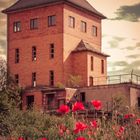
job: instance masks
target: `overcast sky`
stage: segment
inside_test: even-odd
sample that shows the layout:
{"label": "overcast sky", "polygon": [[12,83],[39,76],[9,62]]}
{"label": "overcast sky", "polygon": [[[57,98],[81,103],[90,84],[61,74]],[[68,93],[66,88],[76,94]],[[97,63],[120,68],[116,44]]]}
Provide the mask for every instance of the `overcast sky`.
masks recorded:
{"label": "overcast sky", "polygon": [[[135,73],[140,74],[140,0],[88,0],[93,6],[95,8],[109,18],[105,20],[103,20],[102,25],[102,51],[110,55],[112,56],[108,59],[108,73],[111,74],[117,74],[130,73],[133,69]],[[5,15],[0,13],[0,56],[6,57],[6,17]],[[0,10],[1,10],[9,6],[15,2],[17,0],[0,0]]]}

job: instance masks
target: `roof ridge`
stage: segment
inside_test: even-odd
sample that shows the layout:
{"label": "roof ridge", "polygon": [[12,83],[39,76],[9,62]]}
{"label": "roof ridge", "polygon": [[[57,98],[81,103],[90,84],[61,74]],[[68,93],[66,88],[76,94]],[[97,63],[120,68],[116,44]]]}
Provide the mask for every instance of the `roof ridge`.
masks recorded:
{"label": "roof ridge", "polygon": [[88,42],[84,41],[86,40],[81,40],[77,46],[72,52],[77,52],[84,51],[88,51],[99,54],[100,55],[102,55],[106,57],[108,57],[110,56],[106,54],[101,52],[94,47]]}
{"label": "roof ridge", "polygon": [[2,12],[7,14],[11,12],[13,12],[25,10],[30,8],[34,8],[46,6],[51,4],[52,3],[61,2],[65,2],[67,4],[73,4],[70,6],[75,6],[75,8],[79,8],[79,10],[82,10],[83,9],[90,13],[95,15],[96,16],[100,17],[101,19],[105,19],[106,17],[95,9],[87,0],[18,0],[18,1],[14,3],[14,4],[2,11]]}

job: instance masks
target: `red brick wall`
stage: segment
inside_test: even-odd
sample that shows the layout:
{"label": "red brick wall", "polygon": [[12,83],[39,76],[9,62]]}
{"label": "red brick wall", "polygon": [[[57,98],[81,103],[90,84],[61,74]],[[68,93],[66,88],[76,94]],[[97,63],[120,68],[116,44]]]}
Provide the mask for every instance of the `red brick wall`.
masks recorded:
{"label": "red brick wall", "polygon": [[78,53],[74,53],[73,56],[73,64],[72,62],[73,66],[73,75],[79,75],[81,78],[80,86],[84,86],[85,85],[86,86],[88,81],[87,76],[88,76],[87,73],[88,68],[87,67],[87,52],[82,52]]}
{"label": "red brick wall", "polygon": [[120,96],[118,97],[125,97],[128,104],[129,106],[130,104],[130,90],[129,86],[128,86],[125,84],[118,84],[114,85],[116,84],[112,85],[98,86],[97,87],[95,86],[96,87],[86,88],[80,89],[79,93],[80,92],[85,92],[86,94],[85,93],[86,97],[86,102],[91,102],[91,100],[100,100],[102,102],[103,108],[104,109],[106,110],[107,108],[107,104],[108,102],[108,106],[109,108],[107,109],[111,110],[112,108],[112,98]]}
{"label": "red brick wall", "polygon": [[[69,79],[69,75],[74,74],[83,75],[83,85],[88,86],[88,77],[89,73],[88,68],[89,64],[85,65],[88,58],[81,55],[83,54],[78,54],[77,59],[75,55],[72,59],[71,51],[75,49],[81,40],[82,39],[87,42],[91,44],[97,49],[101,52],[101,20],[86,13],[78,10],[65,4],[58,4],[60,5],[55,5],[42,8],[38,8],[30,10],[27,10],[22,12],[9,14],[9,19],[8,26],[9,24],[8,35],[8,63],[10,71],[13,75],[15,74],[19,74],[19,79],[21,87],[31,86],[32,80],[32,72],[37,72],[37,85],[49,85],[49,71],[54,69],[55,81],[55,85],[60,82],[66,84]],[[37,18],[39,19],[38,30],[30,30],[30,19]],[[48,27],[47,21],[49,15],[56,15],[56,26]],[[22,28],[21,32],[13,33],[13,21],[21,21],[21,26]],[[49,54],[49,44],[55,43],[55,58],[50,61]],[[75,17],[75,29],[68,27],[68,19],[69,15]],[[20,52],[20,64],[15,64],[15,48],[19,48]],[[37,60],[32,63],[32,46],[37,46]],[[87,32],[83,34],[80,30],[81,20],[87,22]],[[91,29],[93,25],[97,26],[98,30],[98,35],[99,36],[95,37],[91,35]],[[97,68],[95,75],[100,77],[100,72]],[[81,65],[83,66],[85,71],[81,72]],[[80,63],[84,62],[84,64],[80,64],[80,67],[75,64]],[[76,62],[73,65],[73,58]],[[98,61],[96,66],[100,65]]]}
{"label": "red brick wall", "polygon": [[[107,62],[106,57],[98,55],[94,53],[88,52],[80,52],[78,53],[73,53],[72,56],[72,61],[73,75],[80,75],[81,77],[81,81],[80,85],[83,86],[90,86],[90,84],[89,77],[93,77],[94,79],[93,84],[96,85],[101,85],[106,83],[107,67]],[[104,60],[104,72],[103,75],[101,71],[102,69],[101,60]],[[91,56],[93,56],[93,72],[91,69]],[[103,78],[98,78],[101,77]]]}
{"label": "red brick wall", "polygon": [[[92,16],[87,13],[80,11],[74,8],[67,5],[64,5],[64,33],[68,35],[68,36],[72,36],[78,40],[81,40],[82,39],[90,43],[94,44],[95,47],[99,50],[101,50],[101,20],[99,18],[95,17]],[[70,16],[75,17],[75,27],[74,29],[69,27],[68,24],[68,17]],[[81,32],[80,28],[81,26],[81,21],[85,21],[87,24],[87,32],[85,33]],[[92,36],[91,31],[92,25],[97,26],[98,30],[98,36],[96,37]],[[68,41],[67,39],[64,41]]]}
{"label": "red brick wall", "polygon": [[[8,64],[10,68],[10,72],[14,75],[15,74],[19,74],[20,82],[20,83],[23,87],[32,85],[31,84],[32,74],[32,72],[36,72],[37,74],[37,84],[40,85],[48,85],[49,83],[49,72],[50,70],[54,70],[55,78],[55,84],[57,84],[57,82],[63,82],[63,54],[63,35],[62,37],[63,25],[62,18],[63,18],[62,14],[63,10],[62,11],[63,5],[57,5],[59,6],[55,6],[44,8],[40,8],[17,13],[10,14],[9,17],[9,26],[10,24],[8,31],[9,31],[8,35],[9,43],[8,56],[9,54]],[[39,25],[38,29],[34,30],[30,30],[30,19],[33,18],[39,18]],[[21,21],[22,31],[20,32],[13,33],[13,22],[15,21]],[[55,58],[52,60],[50,60],[49,55],[49,44],[54,42],[55,46]],[[51,15],[56,15],[56,26],[48,27],[48,16]],[[32,46],[34,46],[34,44],[37,48],[37,61],[33,62],[32,61]],[[19,48],[20,52],[20,62],[19,64],[15,64],[15,48]]]}
{"label": "red brick wall", "polygon": [[34,96],[34,104],[37,109],[41,109],[42,107],[43,95],[41,91],[28,91],[30,92],[26,91],[27,92],[23,93],[22,99],[22,103],[23,109],[24,111],[27,107],[27,96]]}
{"label": "red brick wall", "polygon": [[[98,55],[94,53],[89,52],[87,56],[87,63],[88,75],[87,73],[88,77],[88,85],[87,83],[88,87],[90,85],[89,81],[89,77],[92,76],[94,79],[93,84],[95,85],[99,84],[97,85],[102,85],[106,83],[107,69],[107,58],[103,56]],[[93,56],[93,72],[91,69],[91,56]],[[101,61],[104,60],[104,73],[102,73],[102,68]]]}
{"label": "red brick wall", "polygon": [[[87,13],[85,13],[67,5],[64,5],[64,36],[63,34],[64,40],[63,38],[64,46],[63,44],[64,50],[64,60],[63,58],[64,64],[64,75],[65,81],[68,81],[69,77],[70,74],[74,74],[81,75],[82,77],[82,86],[88,86],[89,84],[88,78],[91,73],[89,70],[89,58],[88,56],[82,55],[86,53],[82,53],[80,54],[78,53],[74,54],[74,58],[72,58],[71,51],[73,51],[77,46],[82,39],[86,42],[87,42],[93,46],[98,50],[101,51],[101,21],[99,18],[95,17],[92,16]],[[96,76],[97,77],[102,76],[106,76],[107,72],[106,71],[107,68],[105,59],[105,73],[104,75],[101,75],[100,65],[100,59],[104,59],[106,58],[99,56],[97,56],[98,58],[94,60],[98,62],[95,62],[95,66],[96,72],[92,73],[92,76]],[[70,28],[68,22],[68,17],[71,16],[75,18],[75,28]],[[85,21],[87,24],[87,32],[85,33],[81,32],[80,28],[81,26],[81,21]],[[97,37],[93,36],[92,35],[91,30],[93,25],[96,26],[97,26],[98,30]],[[85,61],[87,61],[88,59],[88,62]],[[74,63],[75,61],[75,65]]]}

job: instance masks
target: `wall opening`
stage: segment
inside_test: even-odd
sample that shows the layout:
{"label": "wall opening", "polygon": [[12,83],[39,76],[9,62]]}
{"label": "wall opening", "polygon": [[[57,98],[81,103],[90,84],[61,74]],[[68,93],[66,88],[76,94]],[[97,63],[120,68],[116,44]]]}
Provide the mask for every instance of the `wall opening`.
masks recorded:
{"label": "wall opening", "polygon": [[27,109],[29,109],[33,107],[34,103],[34,96],[32,94],[31,96],[27,96],[26,98],[27,102]]}

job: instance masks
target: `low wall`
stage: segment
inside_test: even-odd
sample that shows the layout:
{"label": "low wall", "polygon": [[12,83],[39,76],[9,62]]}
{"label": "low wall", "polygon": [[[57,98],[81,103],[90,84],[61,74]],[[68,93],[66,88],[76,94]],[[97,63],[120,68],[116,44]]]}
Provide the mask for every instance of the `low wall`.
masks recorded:
{"label": "low wall", "polygon": [[126,99],[126,104],[132,107],[136,106],[137,104],[137,98],[140,97],[140,86],[134,86],[133,84],[127,83],[120,83],[122,84],[105,85],[96,86],[92,87],[87,87],[81,88],[79,89],[79,93],[84,92],[85,92],[85,94],[86,102],[90,102],[92,100],[101,100],[103,104],[103,108],[106,109],[107,107],[111,107],[112,105],[112,101],[113,97],[120,96],[124,96]]}

